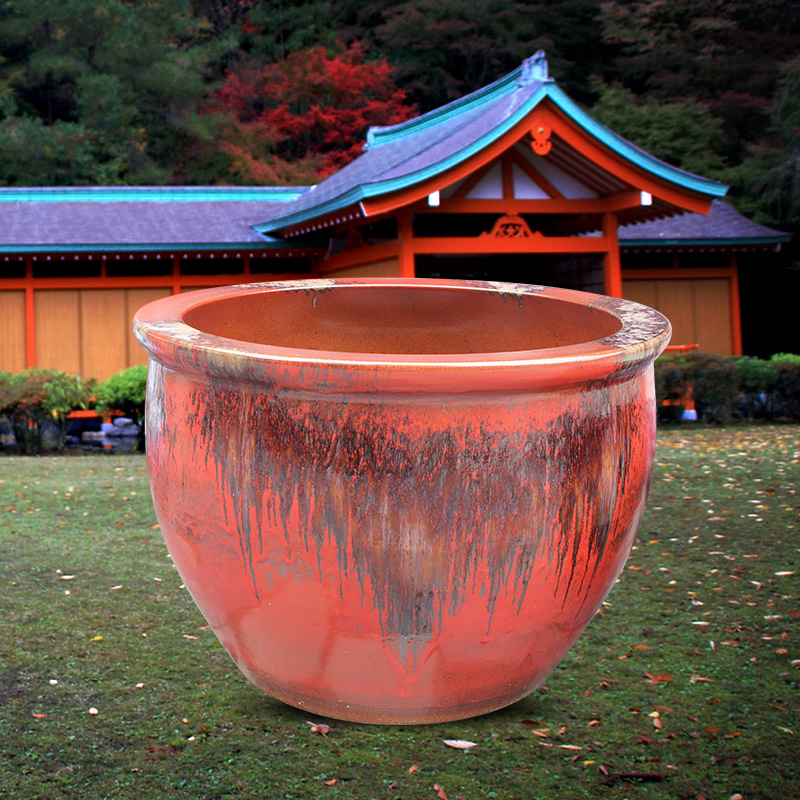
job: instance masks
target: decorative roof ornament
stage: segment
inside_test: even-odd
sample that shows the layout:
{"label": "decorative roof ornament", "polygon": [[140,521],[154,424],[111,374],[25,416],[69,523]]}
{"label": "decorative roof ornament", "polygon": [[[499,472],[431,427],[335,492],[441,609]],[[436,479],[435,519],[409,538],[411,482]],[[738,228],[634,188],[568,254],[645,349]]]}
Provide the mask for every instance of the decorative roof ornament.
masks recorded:
{"label": "decorative roof ornament", "polygon": [[539,50],[531,57],[523,61],[521,69],[521,73],[517,81],[518,85],[524,86],[534,82],[550,81],[548,64],[544,50]]}

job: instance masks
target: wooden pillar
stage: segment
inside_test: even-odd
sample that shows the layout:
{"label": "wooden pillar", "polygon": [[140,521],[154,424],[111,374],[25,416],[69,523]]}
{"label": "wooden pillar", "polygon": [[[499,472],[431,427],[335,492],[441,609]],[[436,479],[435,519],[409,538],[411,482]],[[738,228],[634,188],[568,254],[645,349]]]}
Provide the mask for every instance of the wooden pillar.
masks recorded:
{"label": "wooden pillar", "polygon": [[398,230],[399,250],[398,254],[399,268],[398,272],[400,277],[415,277],[415,260],[412,215],[409,213],[401,213],[398,217]]}
{"label": "wooden pillar", "polygon": [[35,303],[33,279],[33,264],[31,256],[26,256],[25,261],[25,359],[26,369],[36,365],[36,342],[35,319]]}
{"label": "wooden pillar", "polygon": [[607,244],[607,249],[604,259],[604,291],[606,295],[619,298],[623,298],[621,266],[618,236],[618,220],[615,214],[607,212],[603,216],[603,235]]}
{"label": "wooden pillar", "polygon": [[730,262],[729,298],[730,308],[731,332],[731,339],[732,353],[735,355],[743,355],[743,349],[741,323],[741,311],[738,272],[738,261],[735,253],[730,253]]}

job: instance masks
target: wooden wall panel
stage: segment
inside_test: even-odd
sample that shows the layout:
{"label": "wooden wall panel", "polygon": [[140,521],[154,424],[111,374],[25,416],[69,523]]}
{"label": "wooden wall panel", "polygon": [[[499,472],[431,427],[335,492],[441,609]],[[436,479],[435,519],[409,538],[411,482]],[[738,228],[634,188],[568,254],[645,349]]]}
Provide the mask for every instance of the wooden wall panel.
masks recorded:
{"label": "wooden wall panel", "polygon": [[695,331],[702,350],[721,355],[733,355],[733,349],[728,280],[715,279],[693,280],[693,294],[695,313]]}
{"label": "wooden wall panel", "polygon": [[625,298],[656,308],[670,320],[673,330],[671,345],[699,344],[700,350],[721,355],[733,354],[733,348],[729,293],[729,282],[727,278],[712,279],[678,279],[628,280],[623,282],[623,292]]}
{"label": "wooden wall panel", "polygon": [[0,296],[0,371],[17,372],[25,369],[26,352],[25,295],[24,291],[1,291]]}
{"label": "wooden wall panel", "polygon": [[41,368],[61,370],[70,374],[92,377],[81,372],[81,333],[80,292],[76,290],[36,290],[34,294],[34,315],[36,335],[36,365]]}
{"label": "wooden wall panel", "polygon": [[657,301],[656,282],[651,280],[638,280],[634,281],[623,281],[623,294],[626,299],[654,308],[657,308]]}
{"label": "wooden wall panel", "polygon": [[81,376],[102,380],[117,372],[126,368],[128,355],[126,290],[81,290],[80,302],[82,330],[81,349]]}
{"label": "wooden wall panel", "polygon": [[126,366],[131,366],[142,363],[148,363],[148,354],[140,344],[132,332],[132,319],[137,310],[147,303],[171,295],[170,289],[130,289],[126,291],[126,311],[125,315],[127,350]]}
{"label": "wooden wall panel", "polygon": [[698,343],[695,321],[695,309],[692,280],[666,280],[658,283],[656,287],[657,295],[657,309],[663,313],[671,322],[673,330],[672,343],[677,345]]}

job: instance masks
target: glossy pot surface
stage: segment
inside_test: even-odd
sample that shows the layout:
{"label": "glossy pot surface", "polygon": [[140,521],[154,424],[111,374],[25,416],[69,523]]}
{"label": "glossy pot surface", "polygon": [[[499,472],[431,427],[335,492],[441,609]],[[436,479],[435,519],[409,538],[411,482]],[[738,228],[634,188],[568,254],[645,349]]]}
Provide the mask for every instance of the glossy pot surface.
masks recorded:
{"label": "glossy pot surface", "polygon": [[628,557],[644,508],[653,461],[655,410],[652,362],[668,342],[670,325],[659,313],[630,301],[530,285],[397,278],[276,282],[197,291],[152,302],[135,315],[136,335],[149,352],[147,428],[148,465],[156,513],[175,565],[205,618],[244,674],[266,693],[310,712],[354,721],[398,723],[446,721],[491,711],[523,697],[542,682],[580,635],[609,591]]}

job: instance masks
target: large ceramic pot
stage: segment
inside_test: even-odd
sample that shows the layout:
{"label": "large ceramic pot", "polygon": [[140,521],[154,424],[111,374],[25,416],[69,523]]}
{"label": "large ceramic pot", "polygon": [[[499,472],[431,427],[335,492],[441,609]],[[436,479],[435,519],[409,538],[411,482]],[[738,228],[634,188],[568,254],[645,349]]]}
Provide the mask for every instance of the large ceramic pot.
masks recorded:
{"label": "large ceramic pot", "polygon": [[149,352],[147,447],[152,492],[160,526],[179,573],[209,624],[246,677],[268,694],[311,712],[355,721],[395,723],[446,721],[491,711],[523,697],[543,681],[588,624],[623,568],[643,512],[653,460],[655,416],[652,362],[669,340],[670,324],[657,312],[629,301],[539,286],[398,278],[278,282],[204,290],[159,300],[138,311],[135,333]]}

